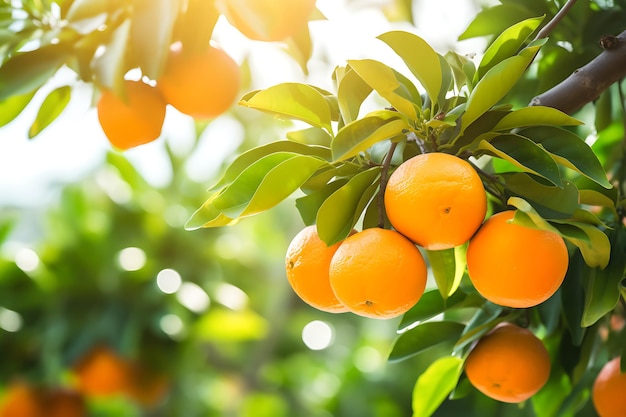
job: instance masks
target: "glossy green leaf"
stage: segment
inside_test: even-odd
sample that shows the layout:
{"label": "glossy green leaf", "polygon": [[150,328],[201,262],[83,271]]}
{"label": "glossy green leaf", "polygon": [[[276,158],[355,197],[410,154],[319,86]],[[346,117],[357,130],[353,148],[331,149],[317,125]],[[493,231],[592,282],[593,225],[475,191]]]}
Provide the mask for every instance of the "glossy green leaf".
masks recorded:
{"label": "glossy green leaf", "polygon": [[307,64],[312,54],[313,48],[309,27],[308,25],[303,25],[293,34],[284,40],[285,46],[285,50],[300,66],[304,74],[308,75],[308,68]]}
{"label": "glossy green leaf", "polygon": [[461,245],[451,249],[434,251],[426,251],[430,266],[438,288],[444,301],[457,290],[466,268],[466,255],[467,245]]}
{"label": "glossy green leaf", "polygon": [[336,135],[331,144],[331,148],[333,157],[333,161],[339,161],[347,159],[354,156],[379,142],[397,137],[403,134],[410,127],[406,121],[399,117],[398,113],[391,111],[377,111],[355,121],[343,127]]}
{"label": "glossy green leaf", "polygon": [[332,133],[332,111],[331,107],[322,93],[317,89],[310,85],[290,82],[276,85],[260,91],[254,91],[245,95],[238,103],[244,106],[273,114],[281,117],[303,121],[312,126],[325,129],[327,132]]}
{"label": "glossy green leaf", "polygon": [[378,38],[387,44],[400,56],[414,76],[415,76],[425,89],[432,103],[436,105],[442,86],[442,77],[440,57],[428,43],[417,35],[408,32],[400,31],[393,31],[382,34]]}
{"label": "glossy green leaf", "polygon": [[423,323],[400,334],[394,344],[388,359],[390,362],[394,362],[406,359],[418,354],[431,347],[449,340],[454,340],[460,336],[464,328],[463,324],[451,321],[433,321]]}
{"label": "glossy green leaf", "polygon": [[489,70],[497,64],[510,57],[515,55],[526,41],[531,33],[535,31],[543,21],[544,17],[534,17],[517,23],[511,26],[498,35],[485,52],[476,72],[474,82],[476,82]]}
{"label": "glossy green leaf", "polygon": [[70,27],[79,33],[85,35],[97,30],[100,27],[106,23],[109,13],[113,11],[114,6],[110,0],[74,0],[70,6],[67,13],[66,18]]}
{"label": "glossy green leaf", "polygon": [[450,356],[441,358],[432,363],[418,378],[413,390],[413,398],[412,402],[413,412],[413,417],[428,417],[432,415],[451,392],[457,384],[462,371],[463,363],[462,359]]}
{"label": "glossy green leaf", "polygon": [[173,39],[181,42],[185,51],[192,53],[199,53],[204,52],[211,39],[214,27],[220,15],[214,1],[187,1],[185,4],[184,12],[179,12],[174,27],[172,37]]}
{"label": "glossy green leaf", "polygon": [[444,56],[450,67],[452,71],[455,83],[457,90],[459,90],[468,83],[468,78],[466,68],[466,66],[473,66],[473,62],[466,56],[458,53],[454,51],[448,51]]}
{"label": "glossy green leaf", "polygon": [[321,128],[315,127],[305,128],[305,129],[290,131],[286,134],[287,138],[291,141],[301,143],[307,145],[317,145],[325,147],[330,147],[330,145],[332,138],[329,133],[325,130]]}
{"label": "glossy green leaf", "polygon": [[129,69],[126,60],[128,56],[132,23],[131,19],[126,19],[113,31],[110,40],[102,54],[95,57],[92,62],[94,68],[94,72],[98,84],[106,89],[113,90],[118,97],[125,97],[124,84],[124,76]]}
{"label": "glossy green leaf", "polygon": [[422,296],[417,304],[404,314],[398,329],[400,331],[415,324],[415,323],[427,320],[432,318],[443,312],[459,308],[463,308],[478,307],[482,305],[483,301],[482,297],[474,293],[467,294],[460,290],[456,291],[446,299],[443,298],[439,290],[427,290]]}
{"label": "glossy green leaf", "polygon": [[349,162],[345,162],[336,166],[334,165],[330,165],[319,170],[301,186],[301,191],[307,194],[314,192],[321,189],[330,181],[336,179],[350,178],[364,170],[362,166],[358,164]]}
{"label": "glossy green leaf", "polygon": [[501,100],[512,88],[526,70],[533,57],[519,55],[508,58],[499,63],[489,70],[475,86],[468,100],[466,110],[462,118],[462,129],[464,129]]}
{"label": "glossy green leaf", "polygon": [[575,185],[569,181],[563,179],[561,188],[551,184],[547,184],[538,177],[525,173],[514,172],[512,173],[505,173],[500,175],[506,185],[506,189],[514,195],[522,197],[529,202],[543,217],[550,218],[569,218],[579,206],[579,192]]}
{"label": "glossy green leaf", "polygon": [[[358,118],[360,109],[363,102],[372,92],[373,88],[369,85],[350,67],[344,67],[342,68],[337,68],[335,72],[337,79],[337,95],[339,108],[342,116],[343,122],[347,124],[352,122]],[[341,75],[337,74],[341,71]]]}
{"label": "glossy green leaf", "polygon": [[585,332],[585,328],[581,326],[585,302],[585,289],[583,283],[583,275],[588,274],[588,270],[585,266],[583,257],[579,251],[575,251],[570,257],[568,270],[560,290],[562,294],[561,307],[564,319],[573,343],[576,347],[581,345]]}
{"label": "glossy green leaf", "polygon": [[506,134],[495,137],[489,141],[481,140],[477,148],[486,151],[491,154],[507,161],[527,172],[543,177],[555,185],[561,186],[561,178],[559,170],[555,162],[547,151],[530,140],[522,136],[511,134]]}
{"label": "glossy green leaf", "polygon": [[549,125],[560,126],[572,126],[581,125],[583,122],[568,115],[555,108],[542,106],[532,106],[518,109],[504,116],[493,129],[497,131],[508,131],[517,128],[535,126],[545,126]]}
{"label": "glossy green leaf", "polygon": [[35,91],[29,93],[18,95],[11,96],[1,101],[0,102],[0,127],[4,126],[13,121],[16,117],[20,115],[21,113],[31,101],[35,93]]}
{"label": "glossy green leaf", "polygon": [[464,32],[457,38],[461,40],[469,39],[475,37],[500,34],[509,27],[522,19],[532,17],[534,12],[519,2],[512,3],[500,4],[481,10],[471,22]]}
{"label": "glossy green leaf", "polygon": [[38,135],[41,131],[51,124],[62,112],[68,104],[71,97],[71,86],[64,86],[56,89],[49,93],[42,103],[34,121],[31,125],[28,134],[29,139],[31,139]]}
{"label": "glossy green leaf", "polygon": [[548,151],[559,164],[574,170],[606,188],[612,188],[605,172],[597,157],[589,146],[580,138],[572,132],[562,128],[545,126],[547,127],[535,127],[522,130],[520,134],[529,138],[540,145]]}
{"label": "glossy green leaf", "polygon": [[576,222],[558,223],[554,221],[554,225],[563,237],[578,247],[581,252],[586,263],[590,267],[595,267],[604,268],[608,265],[611,251],[610,243],[606,234],[594,226],[584,223]]}
{"label": "glossy green leaf", "polygon": [[366,206],[373,196],[378,187],[378,178],[380,174],[380,167],[374,167],[356,175],[329,196],[319,208],[316,219],[317,229],[319,236],[327,245],[331,245],[340,241],[347,237],[359,218]]}
{"label": "glossy green leaf", "polygon": [[507,315],[500,315],[503,311],[503,307],[487,301],[483,304],[481,309],[477,311],[465,327],[462,335],[458,340],[454,347],[454,352],[459,352],[464,348],[480,338],[498,324],[505,321],[512,321],[519,313],[519,311],[514,311]]}
{"label": "glossy green leaf", "polygon": [[615,308],[620,298],[620,288],[626,267],[626,248],[621,238],[619,232],[613,230],[610,234],[611,253],[610,251],[610,261],[605,269],[594,268],[585,271],[584,281],[586,281],[585,290],[585,307],[580,326],[589,327]]}
{"label": "glossy green leaf", "polygon": [[23,96],[31,93],[46,83],[57,71],[64,63],[69,56],[68,51],[64,45],[52,45],[14,55],[0,67],[0,101],[3,101],[12,96]]}
{"label": "glossy green leaf", "polygon": [[320,168],[329,163],[318,157],[287,152],[277,152],[263,157],[244,169],[238,177],[220,193],[212,203],[214,207],[228,217],[235,218],[250,216],[264,211],[281,202],[295,191]]}
{"label": "glossy green leaf", "polygon": [[238,220],[228,217],[222,213],[213,206],[213,202],[220,194],[220,192],[214,192],[202,205],[202,206],[195,211],[185,225],[185,229],[190,231],[199,229],[200,228],[221,227],[234,224]]}
{"label": "glossy green leaf", "polygon": [[154,80],[159,78],[166,62],[172,42],[172,35],[182,0],[134,0],[133,5],[133,15],[130,42],[132,50],[132,60],[142,69],[142,74]]}
{"label": "glossy green leaf", "polygon": [[349,180],[342,178],[337,180],[330,182],[320,189],[312,193],[296,199],[296,207],[305,225],[310,225],[315,224],[319,209],[329,196],[346,184]]}
{"label": "glossy green leaf", "polygon": [[594,190],[579,190],[580,205],[596,206],[609,208],[612,212],[615,218],[618,218],[618,214],[616,208],[615,202],[610,198],[604,194]]}
{"label": "glossy green leaf", "polygon": [[348,60],[349,65],[363,80],[367,84],[392,106],[401,113],[412,119],[418,119],[418,110],[415,104],[415,97],[419,96],[417,89],[407,78],[397,71],[390,67],[378,61],[370,59],[364,59],[362,60]]}
{"label": "glossy green leaf", "polygon": [[307,145],[291,141],[275,141],[245,151],[229,164],[221,179],[209,189],[215,190],[233,182],[245,169],[263,157],[278,152],[289,152],[304,155],[316,156],[330,161],[330,151],[327,147]]}

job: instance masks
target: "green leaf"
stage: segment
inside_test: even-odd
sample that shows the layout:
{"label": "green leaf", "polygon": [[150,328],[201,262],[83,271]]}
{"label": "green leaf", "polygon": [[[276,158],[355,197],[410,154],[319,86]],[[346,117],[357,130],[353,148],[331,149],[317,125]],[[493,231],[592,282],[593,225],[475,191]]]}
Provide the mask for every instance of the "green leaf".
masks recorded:
{"label": "green leaf", "polygon": [[452,391],[457,384],[462,371],[463,363],[462,359],[455,357],[443,357],[432,363],[424,373],[420,375],[414,387],[412,404],[413,410],[413,417],[427,417],[431,416],[445,399]]}
{"label": "green leaf", "polygon": [[611,250],[610,243],[605,233],[604,233],[594,226],[585,223],[577,222],[562,222],[555,220],[551,222],[564,238],[579,248],[588,266],[595,267],[605,268],[609,262]]}
{"label": "green leaf", "polygon": [[38,135],[41,131],[51,124],[62,112],[68,104],[71,97],[71,86],[63,86],[54,90],[44,99],[35,119],[29,130],[28,137],[31,139]]}
{"label": "green leaf", "polygon": [[585,266],[583,257],[579,251],[575,251],[570,257],[568,270],[560,290],[562,294],[561,301],[561,306],[566,325],[568,329],[574,345],[579,347],[582,342],[585,332],[585,328],[581,326],[585,301],[585,291],[583,283],[583,275],[588,274],[588,268]]}
{"label": "green leaf", "polygon": [[436,104],[442,88],[442,75],[440,57],[428,43],[417,35],[408,32],[400,31],[392,31],[383,34],[378,37],[380,39],[392,48],[403,60],[409,69],[422,85],[426,91],[432,103]]}
{"label": "green leaf", "polygon": [[399,112],[412,119],[418,119],[418,110],[415,104],[415,98],[420,96],[415,86],[404,76],[392,68],[378,61],[370,59],[364,59],[362,60],[349,60],[348,64],[358,75],[384,99]]}
{"label": "green leaf", "polygon": [[129,69],[126,60],[128,55],[132,20],[127,18],[113,31],[110,40],[102,54],[95,57],[92,62],[97,83],[101,86],[112,91],[119,97],[125,97],[124,84],[124,76]]}
{"label": "green leaf", "polygon": [[532,17],[534,12],[518,2],[512,3],[501,4],[481,10],[472,21],[467,28],[458,38],[458,40],[463,40],[481,36],[500,34],[509,27],[522,19]]}
{"label": "green leaf", "polygon": [[607,189],[612,188],[612,186],[608,180],[605,172],[597,157],[589,146],[580,138],[575,134],[562,128],[546,126],[525,129],[520,132],[520,134],[529,138],[544,147],[553,157],[560,164],[574,170]]}
{"label": "green leaf", "polygon": [[14,55],[0,67],[0,101],[3,101],[13,96],[23,96],[32,93],[47,82],[65,62],[69,55],[68,50],[64,44],[46,46],[35,50]]}
{"label": "green leaf", "polygon": [[438,288],[444,301],[457,290],[466,268],[466,260],[465,256],[468,245],[461,245],[451,249],[434,251],[426,251],[427,256]]}
{"label": "green leaf", "polygon": [[192,54],[205,52],[208,44],[211,39],[214,27],[220,15],[214,1],[186,1],[184,12],[179,12],[173,31],[172,38],[181,41],[184,50]]}
{"label": "green leaf", "polygon": [[317,215],[320,207],[328,197],[349,181],[345,178],[341,178],[327,184],[322,188],[308,195],[296,199],[296,207],[305,225],[310,225],[315,224]]}
{"label": "green leaf", "polygon": [[531,106],[518,109],[504,116],[493,129],[497,131],[508,131],[517,128],[535,126],[545,126],[549,125],[560,126],[574,126],[583,124],[583,122],[570,116],[555,108],[542,106]]}
{"label": "green leaf", "polygon": [[414,356],[431,347],[449,340],[453,340],[459,337],[464,329],[464,325],[460,323],[451,321],[433,321],[423,323],[400,334],[394,344],[388,359],[391,362],[400,361]]}
{"label": "green leaf", "polygon": [[530,34],[538,28],[544,17],[544,16],[527,19],[517,23],[503,31],[491,44],[485,52],[476,72],[474,82],[476,82],[491,68],[505,59],[515,55],[528,38]]}
{"label": "green leaf", "polygon": [[213,206],[213,201],[220,195],[219,191],[211,195],[202,205],[202,206],[195,211],[185,225],[185,229],[190,231],[199,229],[200,228],[221,227],[234,224],[238,220],[226,216]]}
{"label": "green leaf", "polygon": [[561,188],[550,184],[531,174],[514,172],[500,174],[508,190],[515,195],[522,197],[531,204],[542,217],[549,218],[568,218],[579,208],[579,192],[575,185],[569,181],[563,179]]}
{"label": "green leaf", "polygon": [[585,284],[585,307],[581,322],[581,326],[588,327],[592,325],[616,307],[620,297],[620,289],[626,267],[626,248],[620,236],[620,231],[611,231],[610,236],[611,251],[610,254],[610,260],[605,269],[594,268],[588,270],[584,277]]}
{"label": "green leaf", "polygon": [[242,153],[233,161],[229,165],[220,180],[209,189],[215,190],[233,182],[244,170],[258,160],[265,156],[278,152],[289,152],[303,155],[307,155],[319,157],[329,161],[331,159],[330,150],[326,147],[306,145],[296,142],[282,140],[273,142],[253,148]]}
{"label": "green leaf", "polygon": [[317,89],[307,84],[295,83],[290,82],[276,85],[266,89],[249,93],[242,98],[239,103],[244,106],[273,114],[282,117],[303,121],[312,126],[322,128],[332,134],[332,128],[331,123],[332,119],[330,106],[323,94]]}
{"label": "green leaf", "polygon": [[305,128],[305,129],[290,131],[286,134],[288,140],[299,143],[307,145],[317,145],[325,147],[330,147],[330,145],[332,138],[326,130],[316,127]]}
{"label": "green leaf", "polygon": [[11,96],[1,101],[0,102],[0,127],[5,126],[16,118],[26,107],[29,104],[35,93],[33,90],[32,92],[20,95]]}
{"label": "green leaf", "polygon": [[228,217],[235,218],[250,216],[264,211],[274,206],[289,196],[295,191],[320,168],[329,164],[321,158],[288,152],[277,152],[263,157],[244,169],[238,177],[220,193],[212,203],[214,207]]}
{"label": "green leaf", "polygon": [[329,246],[342,240],[347,237],[358,220],[362,212],[374,194],[378,186],[378,178],[380,174],[380,167],[374,167],[356,175],[329,196],[319,208],[316,219],[317,229],[319,237]]}
{"label": "green leaf", "polygon": [[482,305],[483,301],[482,297],[474,293],[467,294],[459,290],[455,292],[445,300],[439,290],[429,290],[424,293],[417,304],[404,314],[398,329],[402,330],[418,322],[427,320],[440,314],[446,311],[462,308],[478,307]]}
{"label": "green leaf", "polygon": [[141,68],[143,74],[154,80],[158,79],[165,65],[172,42],[172,36],[178,12],[181,7],[180,0],[134,0],[133,5],[133,13],[130,40],[133,61]]}
{"label": "green leaf", "polygon": [[100,27],[105,24],[109,14],[113,8],[112,2],[108,0],[74,0],[70,6],[67,13],[66,18],[70,27],[82,35],[86,35],[96,30]]}
{"label": "green leaf", "polygon": [[359,112],[363,101],[370,95],[373,90],[358,74],[354,69],[347,67],[340,67],[335,70],[335,75],[337,78],[337,94],[338,104],[344,123],[346,124],[350,123],[358,118]]}
{"label": "green leaf", "polygon": [[495,137],[489,141],[481,140],[479,144],[478,149],[486,151],[491,154],[505,160],[526,171],[542,177],[546,179],[556,186],[561,186],[562,181],[559,170],[555,162],[547,151],[530,140],[520,135],[509,134],[506,134]]}
{"label": "green leaf", "polygon": [[468,99],[466,110],[461,120],[462,129],[464,129],[501,100],[512,88],[526,70],[534,56],[519,55],[508,58],[497,64],[487,72],[474,88]]}
{"label": "green leaf", "polygon": [[462,335],[454,346],[454,352],[458,352],[462,349],[480,338],[498,324],[505,321],[512,321],[519,313],[519,311],[514,311],[507,315],[500,316],[503,311],[503,307],[487,301],[485,301],[481,309],[476,312],[466,326]]}
{"label": "green leaf", "polygon": [[331,144],[331,148],[333,157],[333,161],[341,161],[357,155],[359,153],[366,150],[373,145],[384,140],[396,138],[401,135],[410,127],[404,119],[399,117],[398,112],[388,111],[375,111],[343,127],[336,135]]}

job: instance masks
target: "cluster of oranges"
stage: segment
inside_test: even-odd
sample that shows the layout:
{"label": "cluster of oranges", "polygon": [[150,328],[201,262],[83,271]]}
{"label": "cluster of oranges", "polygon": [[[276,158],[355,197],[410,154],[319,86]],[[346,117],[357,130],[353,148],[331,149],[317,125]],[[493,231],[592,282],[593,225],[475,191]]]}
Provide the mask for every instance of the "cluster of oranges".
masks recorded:
{"label": "cluster of oranges", "polygon": [[169,379],[163,375],[158,375],[134,362],[122,357],[115,350],[103,345],[95,347],[79,360],[72,370],[74,383],[69,387],[45,387],[35,386],[22,380],[17,380],[10,384],[0,403],[0,417],[84,417],[88,415],[87,399],[122,396],[147,409],[154,407],[165,397],[169,387]]}
{"label": "cluster of oranges", "polygon": [[486,220],[487,198],[481,179],[475,169],[465,160],[446,153],[427,153],[418,155],[402,163],[390,176],[384,191],[384,207],[393,230],[373,228],[354,233],[341,242],[329,247],[317,235],[315,226],[308,226],[294,238],[287,251],[286,262],[287,277],[294,290],[305,302],[323,311],[336,312],[350,311],[367,317],[390,318],[403,314],[419,301],[425,288],[427,269],[418,246],[430,251],[450,249],[468,242],[467,263],[469,277],[478,292],[491,302],[512,308],[529,308],[547,300],[560,287],[568,267],[568,252],[564,240],[557,233],[525,227],[511,222],[516,211],[510,210],[495,214]]}
{"label": "cluster of oranges", "polygon": [[[353,233],[343,241],[328,247],[316,234],[316,226],[308,226],[295,237],[289,246],[286,257],[286,273],[292,288],[309,305],[327,312],[351,312],[372,318],[392,318],[403,314],[419,301],[425,289],[427,268],[418,246],[430,251],[443,250],[467,244],[467,267],[470,280],[481,295],[493,303],[512,308],[527,308],[540,304],[556,292],[565,277],[569,260],[567,248],[561,236],[553,232],[529,228],[512,222],[515,210],[502,211],[485,219],[487,212],[487,196],[479,175],[472,165],[463,159],[444,153],[428,153],[415,156],[398,166],[389,178],[384,193],[384,209],[393,229],[372,228]],[[484,394],[501,401],[520,402],[535,394],[547,381],[550,373],[550,357],[542,342],[530,330],[505,322],[498,326],[480,340],[467,356],[466,373],[471,383]]]}
{"label": "cluster of oranges", "polygon": [[[110,90],[103,90],[97,105],[98,120],[106,136],[115,148],[124,150],[154,141],[161,135],[167,104],[196,119],[212,119],[224,113],[235,101],[241,85],[241,69],[229,54],[217,47],[209,46],[201,53],[184,51],[176,43],[170,51],[163,74],[151,83],[129,80],[125,81],[122,95]],[[315,7],[315,0],[225,0],[216,3],[220,11],[233,26],[250,39],[262,41],[281,41],[298,33],[307,23]]]}
{"label": "cluster of oranges", "polygon": [[239,91],[240,83],[240,69],[236,62],[223,50],[210,45],[203,53],[186,53],[179,48],[172,48],[164,72],[154,85],[141,81],[125,80],[124,88],[125,97],[120,97],[110,90],[103,91],[97,104],[98,119],[105,134],[114,147],[124,150],[154,141],[160,136],[166,112],[166,105],[169,104],[181,112],[196,118],[204,119],[216,117],[226,111],[233,103]]}

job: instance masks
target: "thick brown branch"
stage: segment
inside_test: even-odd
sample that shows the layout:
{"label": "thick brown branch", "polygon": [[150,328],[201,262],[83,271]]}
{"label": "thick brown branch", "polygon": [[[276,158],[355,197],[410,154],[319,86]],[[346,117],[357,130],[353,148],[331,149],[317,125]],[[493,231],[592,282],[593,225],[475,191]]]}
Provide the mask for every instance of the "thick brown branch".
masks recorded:
{"label": "thick brown branch", "polygon": [[611,38],[611,41],[599,55],[589,63],[575,71],[566,79],[551,89],[534,98],[530,104],[553,107],[569,114],[573,113],[588,103],[598,98],[599,95],[611,85],[626,76],[626,30],[619,35]]}

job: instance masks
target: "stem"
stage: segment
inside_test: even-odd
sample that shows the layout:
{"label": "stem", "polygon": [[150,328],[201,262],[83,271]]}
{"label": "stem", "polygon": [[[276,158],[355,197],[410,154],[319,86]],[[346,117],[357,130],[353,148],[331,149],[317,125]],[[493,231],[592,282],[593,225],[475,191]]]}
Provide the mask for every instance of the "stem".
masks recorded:
{"label": "stem", "polygon": [[538,33],[534,40],[538,40],[541,39],[546,38],[565,16],[574,5],[577,0],[568,0],[566,3],[557,13]]}
{"label": "stem", "polygon": [[384,196],[385,190],[388,182],[389,176],[389,169],[393,155],[398,144],[398,142],[391,142],[389,150],[383,162],[381,173],[380,188],[378,196],[378,227],[384,228],[385,222],[385,217]]}

